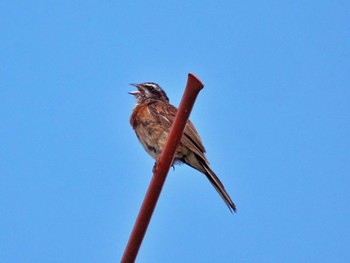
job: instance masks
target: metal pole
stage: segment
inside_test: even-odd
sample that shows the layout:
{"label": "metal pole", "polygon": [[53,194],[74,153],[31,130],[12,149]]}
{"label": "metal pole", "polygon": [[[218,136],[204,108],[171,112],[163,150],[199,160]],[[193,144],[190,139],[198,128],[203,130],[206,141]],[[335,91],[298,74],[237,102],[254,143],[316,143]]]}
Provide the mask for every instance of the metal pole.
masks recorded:
{"label": "metal pole", "polygon": [[158,199],[165,181],[168,172],[172,164],[176,149],[179,144],[183,134],[185,126],[190,114],[197,96],[200,91],[204,86],[200,80],[195,76],[189,72],[186,88],[168,137],[164,150],[158,158],[154,166],[153,171],[154,173],[145,197],[140,210],[121,261],[123,263],[135,262],[136,257],[150,221]]}

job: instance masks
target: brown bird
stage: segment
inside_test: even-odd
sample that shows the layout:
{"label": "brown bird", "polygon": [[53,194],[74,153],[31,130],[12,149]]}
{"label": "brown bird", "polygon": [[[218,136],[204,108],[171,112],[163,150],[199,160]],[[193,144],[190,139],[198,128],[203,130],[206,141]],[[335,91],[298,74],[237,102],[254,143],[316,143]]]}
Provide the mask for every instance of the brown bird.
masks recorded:
{"label": "brown bird", "polygon": [[[136,105],[131,114],[130,123],[146,152],[156,159],[165,147],[165,143],[176,114],[177,108],[170,104],[167,96],[163,89],[158,84],[151,82],[147,82],[139,84],[130,84],[138,89],[128,93],[135,96],[136,100]],[[190,120],[188,120],[182,138],[175,154],[174,163],[180,162],[188,165],[199,171],[205,175],[223,199],[230,210],[236,212],[236,207],[220,180],[211,169],[208,161],[205,156],[205,150],[200,137],[194,126]]]}

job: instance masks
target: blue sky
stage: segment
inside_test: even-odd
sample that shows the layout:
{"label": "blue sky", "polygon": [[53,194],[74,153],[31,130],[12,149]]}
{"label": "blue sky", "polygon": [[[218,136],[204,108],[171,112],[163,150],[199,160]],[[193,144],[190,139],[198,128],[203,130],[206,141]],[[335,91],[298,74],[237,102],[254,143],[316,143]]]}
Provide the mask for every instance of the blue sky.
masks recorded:
{"label": "blue sky", "polygon": [[0,252],[1,262],[118,262],[122,255],[152,174],[153,161],[143,150],[129,124],[129,117],[135,101],[127,92],[133,90],[129,83],[152,81],[162,85],[175,107],[179,104],[189,72],[196,74],[205,85],[196,102],[191,117],[203,139],[212,168],[220,178],[237,206],[239,213],[232,215],[205,177],[185,164],[170,172],[138,256],[138,262],[347,262],[350,258],[350,139],[350,32],[349,28],[350,6],[348,1],[55,1],[1,1],[0,6],[0,144]]}

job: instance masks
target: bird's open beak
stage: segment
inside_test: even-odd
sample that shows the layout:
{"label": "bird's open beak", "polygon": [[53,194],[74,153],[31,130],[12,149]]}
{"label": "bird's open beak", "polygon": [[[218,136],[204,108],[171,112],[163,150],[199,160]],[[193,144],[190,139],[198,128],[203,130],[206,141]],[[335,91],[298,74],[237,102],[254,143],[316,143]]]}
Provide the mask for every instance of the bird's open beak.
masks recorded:
{"label": "bird's open beak", "polygon": [[128,92],[128,93],[135,96],[139,94],[140,94],[139,87],[139,85],[137,84],[129,84],[137,88],[139,90]]}
{"label": "bird's open beak", "polygon": [[139,94],[141,92],[137,91],[132,91],[130,92],[127,93],[135,96]]}

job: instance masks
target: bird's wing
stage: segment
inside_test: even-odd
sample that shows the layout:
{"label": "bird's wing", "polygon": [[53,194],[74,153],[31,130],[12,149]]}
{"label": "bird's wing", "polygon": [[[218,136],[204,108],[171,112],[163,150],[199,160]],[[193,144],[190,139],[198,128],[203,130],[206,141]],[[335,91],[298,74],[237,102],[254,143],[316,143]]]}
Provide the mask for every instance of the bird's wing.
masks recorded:
{"label": "bird's wing", "polygon": [[[148,108],[153,114],[153,116],[157,116],[157,120],[160,125],[169,131],[171,126],[173,123],[177,112],[177,108],[170,104],[166,104],[161,101],[157,101],[150,104]],[[190,149],[196,153],[200,157],[207,162],[207,160],[204,155],[205,149],[197,131],[194,126],[190,120],[188,120],[184,132],[181,142],[182,144]]]}

